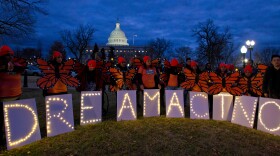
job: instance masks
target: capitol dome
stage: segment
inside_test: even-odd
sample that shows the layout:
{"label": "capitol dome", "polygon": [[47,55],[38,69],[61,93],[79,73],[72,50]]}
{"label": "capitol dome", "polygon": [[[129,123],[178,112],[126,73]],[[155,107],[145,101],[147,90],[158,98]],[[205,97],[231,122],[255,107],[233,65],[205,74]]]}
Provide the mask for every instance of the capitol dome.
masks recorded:
{"label": "capitol dome", "polygon": [[117,21],[115,29],[112,31],[108,39],[108,43],[105,45],[110,46],[129,46],[128,42],[127,44],[127,39],[124,32],[120,29],[120,23]]}

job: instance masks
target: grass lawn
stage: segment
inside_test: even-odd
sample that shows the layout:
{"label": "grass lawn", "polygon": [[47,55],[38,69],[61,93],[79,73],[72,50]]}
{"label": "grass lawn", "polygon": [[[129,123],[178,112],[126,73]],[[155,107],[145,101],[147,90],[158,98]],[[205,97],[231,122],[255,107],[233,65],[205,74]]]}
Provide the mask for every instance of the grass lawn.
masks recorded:
{"label": "grass lawn", "polygon": [[[45,106],[41,89],[32,89],[24,88],[24,93],[21,99],[36,98],[38,112],[41,132],[43,139],[23,147],[8,151],[4,150],[1,151],[2,154],[17,155],[94,155],[105,154],[126,155],[130,154],[137,155],[198,155],[223,155],[227,154],[236,155],[278,155],[280,152],[280,137],[244,127],[227,122],[208,120],[192,120],[188,118],[180,118],[176,119],[166,118],[164,114],[160,117],[148,118],[142,118],[142,112],[138,110],[138,120],[134,121],[126,121],[116,122],[116,112],[114,102],[116,97],[111,93],[109,94],[110,100],[110,104],[109,113],[103,117],[103,122],[95,125],[79,126],[80,114],[80,94],[73,90],[68,91],[73,94],[73,105],[75,124],[75,131],[57,136],[48,138],[46,137],[45,116]],[[186,111],[188,113],[189,107]]]}

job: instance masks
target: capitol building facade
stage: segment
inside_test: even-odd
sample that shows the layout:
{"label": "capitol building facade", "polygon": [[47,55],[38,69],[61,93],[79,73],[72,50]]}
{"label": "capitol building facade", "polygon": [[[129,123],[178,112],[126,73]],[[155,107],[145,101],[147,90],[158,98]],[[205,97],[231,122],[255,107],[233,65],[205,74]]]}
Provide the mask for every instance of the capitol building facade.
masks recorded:
{"label": "capitol building facade", "polygon": [[[111,32],[106,45],[98,45],[99,51],[98,55],[100,56],[101,52],[101,50],[104,50],[108,61],[109,52],[113,50],[115,57],[121,56],[125,58],[128,62],[130,58],[135,57],[142,57],[145,55],[149,55],[148,52],[148,47],[146,46],[139,46],[129,45],[128,40],[124,32],[121,30],[120,23],[118,20],[116,23],[115,29]],[[86,51],[86,54],[83,60],[86,60],[91,59],[91,55],[93,51],[93,47],[95,46],[89,46]]]}

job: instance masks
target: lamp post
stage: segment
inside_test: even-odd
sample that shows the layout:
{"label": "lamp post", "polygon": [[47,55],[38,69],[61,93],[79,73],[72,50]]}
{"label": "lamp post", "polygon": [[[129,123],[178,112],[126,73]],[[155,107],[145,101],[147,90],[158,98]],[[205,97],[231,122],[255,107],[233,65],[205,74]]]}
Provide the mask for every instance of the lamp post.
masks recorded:
{"label": "lamp post", "polygon": [[248,50],[249,48],[250,56],[250,60],[252,60],[251,53],[253,49],[254,44],[255,46],[255,41],[253,40],[249,41],[251,40],[247,40],[246,43]]}
{"label": "lamp post", "polygon": [[241,52],[243,56],[242,62],[243,60],[243,68],[245,68],[245,55],[247,51],[246,45],[245,47],[244,44],[241,48]]}

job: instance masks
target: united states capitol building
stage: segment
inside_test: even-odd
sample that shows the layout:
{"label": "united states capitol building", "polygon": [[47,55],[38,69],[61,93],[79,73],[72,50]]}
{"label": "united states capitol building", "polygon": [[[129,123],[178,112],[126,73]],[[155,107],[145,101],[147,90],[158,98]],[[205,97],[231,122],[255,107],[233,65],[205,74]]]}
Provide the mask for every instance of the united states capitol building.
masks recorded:
{"label": "united states capitol building", "polygon": [[[128,40],[124,32],[121,30],[120,23],[118,20],[116,23],[115,29],[111,32],[106,45],[98,45],[99,51],[99,56],[103,48],[107,56],[107,60],[108,58],[109,52],[113,50],[116,57],[120,56],[125,57],[127,61],[131,58],[134,57],[143,57],[144,55],[148,55],[148,47],[146,46],[136,46],[132,45],[132,47],[128,42]],[[86,54],[83,60],[87,60],[91,58],[91,55],[93,51],[94,47],[94,44],[93,46],[89,46],[86,51]]]}

